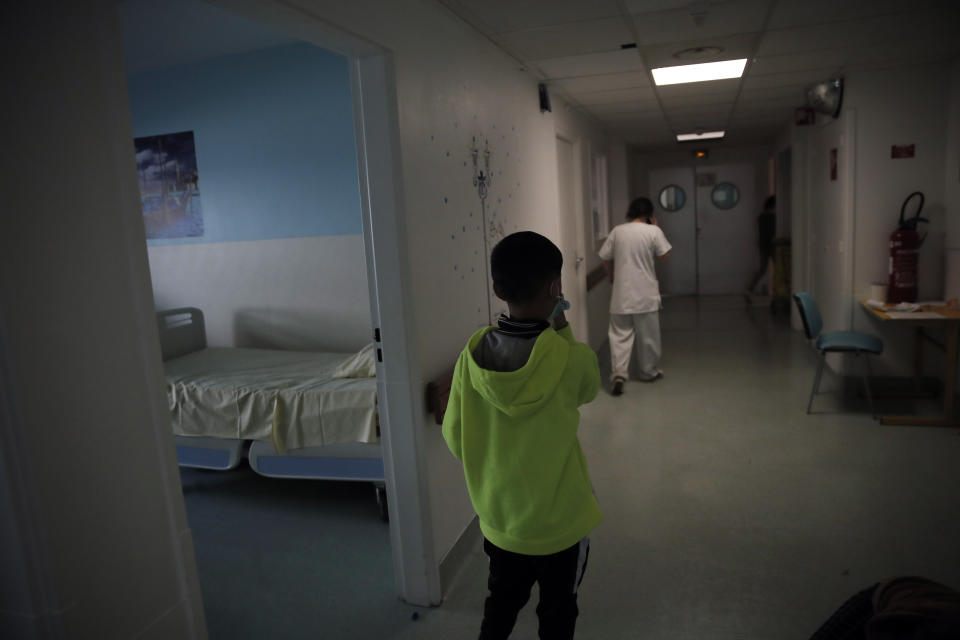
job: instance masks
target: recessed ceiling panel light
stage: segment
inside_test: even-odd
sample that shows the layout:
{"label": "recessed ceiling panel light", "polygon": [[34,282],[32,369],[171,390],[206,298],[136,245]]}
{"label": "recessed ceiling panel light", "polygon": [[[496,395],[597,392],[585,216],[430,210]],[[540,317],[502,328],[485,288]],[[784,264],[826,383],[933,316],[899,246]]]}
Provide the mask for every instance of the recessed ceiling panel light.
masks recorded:
{"label": "recessed ceiling panel light", "polygon": [[666,67],[656,68],[652,70],[654,80],[657,85],[665,85],[698,82],[723,79],[738,78],[742,76],[747,59],[737,59],[724,61]]}
{"label": "recessed ceiling panel light", "polygon": [[714,131],[710,132],[678,134],[677,141],[680,142],[700,140],[717,139],[725,137],[725,131]]}

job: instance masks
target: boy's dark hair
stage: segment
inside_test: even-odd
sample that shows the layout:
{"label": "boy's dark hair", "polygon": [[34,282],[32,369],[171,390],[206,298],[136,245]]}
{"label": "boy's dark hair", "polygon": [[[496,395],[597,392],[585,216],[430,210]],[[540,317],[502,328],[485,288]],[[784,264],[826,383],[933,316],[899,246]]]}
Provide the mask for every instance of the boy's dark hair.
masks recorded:
{"label": "boy's dark hair", "polygon": [[546,237],[531,231],[521,231],[506,236],[495,246],[491,254],[491,273],[493,281],[502,298],[508,302],[525,303],[535,298],[546,283],[560,276],[563,260],[562,252]]}
{"label": "boy's dark hair", "polygon": [[641,197],[632,201],[626,215],[627,220],[634,220],[640,218],[649,219],[653,213],[653,204],[647,197]]}
{"label": "boy's dark hair", "polygon": [[764,204],[764,210],[774,210],[776,206],[776,195],[772,195],[767,197]]}

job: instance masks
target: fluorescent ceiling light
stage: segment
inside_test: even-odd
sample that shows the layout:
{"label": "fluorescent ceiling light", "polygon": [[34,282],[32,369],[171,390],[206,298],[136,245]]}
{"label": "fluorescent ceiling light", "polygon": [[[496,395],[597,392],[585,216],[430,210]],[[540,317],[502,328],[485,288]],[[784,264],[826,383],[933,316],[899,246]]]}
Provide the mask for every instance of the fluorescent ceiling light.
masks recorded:
{"label": "fluorescent ceiling light", "polygon": [[656,85],[665,85],[706,81],[723,79],[738,78],[742,76],[747,60],[742,59],[724,61],[657,68],[652,70],[652,72]]}
{"label": "fluorescent ceiling light", "polygon": [[711,132],[679,134],[676,137],[678,142],[724,138],[725,131],[713,131]]}

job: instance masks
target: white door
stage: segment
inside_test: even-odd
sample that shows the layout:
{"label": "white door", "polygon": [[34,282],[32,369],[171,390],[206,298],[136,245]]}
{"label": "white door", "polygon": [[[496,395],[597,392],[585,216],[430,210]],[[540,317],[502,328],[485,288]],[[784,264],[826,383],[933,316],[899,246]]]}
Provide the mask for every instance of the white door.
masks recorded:
{"label": "white door", "polygon": [[[649,197],[654,204],[654,212],[665,235],[673,247],[668,257],[657,264],[657,273],[662,295],[697,295],[696,242],[697,216],[693,199],[694,190],[693,171],[689,166],[669,169],[651,170],[649,174]],[[683,192],[682,203],[677,191],[672,192],[673,197],[662,201],[659,194],[669,186],[679,187]],[[664,208],[664,204],[670,206],[671,200],[678,208],[674,211],[669,211]]]}
{"label": "white door", "polygon": [[558,188],[561,250],[563,254],[562,284],[564,297],[572,304],[567,316],[577,341],[586,342],[588,334],[586,323],[586,280],[584,271],[583,228],[584,213],[582,198],[582,189],[578,187],[582,173],[579,169],[575,145],[570,141],[557,137]]}
{"label": "white door", "polygon": [[[760,261],[757,239],[757,218],[760,204],[756,201],[754,165],[747,163],[697,166],[698,183],[696,208],[699,225],[699,294],[704,295],[719,295],[740,294],[747,290],[759,271]],[[734,185],[738,197],[730,199],[731,190],[725,185]]]}

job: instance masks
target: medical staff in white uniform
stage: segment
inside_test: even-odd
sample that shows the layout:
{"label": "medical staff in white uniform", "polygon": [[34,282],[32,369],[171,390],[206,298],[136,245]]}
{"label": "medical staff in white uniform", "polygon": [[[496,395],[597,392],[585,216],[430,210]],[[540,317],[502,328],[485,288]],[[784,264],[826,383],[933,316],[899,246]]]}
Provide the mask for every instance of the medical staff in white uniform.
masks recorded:
{"label": "medical staff in white uniform", "polygon": [[606,239],[599,253],[613,286],[610,308],[609,338],[612,364],[612,395],[621,395],[627,376],[635,334],[639,337],[640,380],[650,382],[659,379],[664,374],[658,367],[661,355],[659,316],[661,299],[654,261],[664,258],[672,248],[653,216],[653,205],[648,198],[638,198],[631,203],[626,217],[628,222],[615,227]]}

